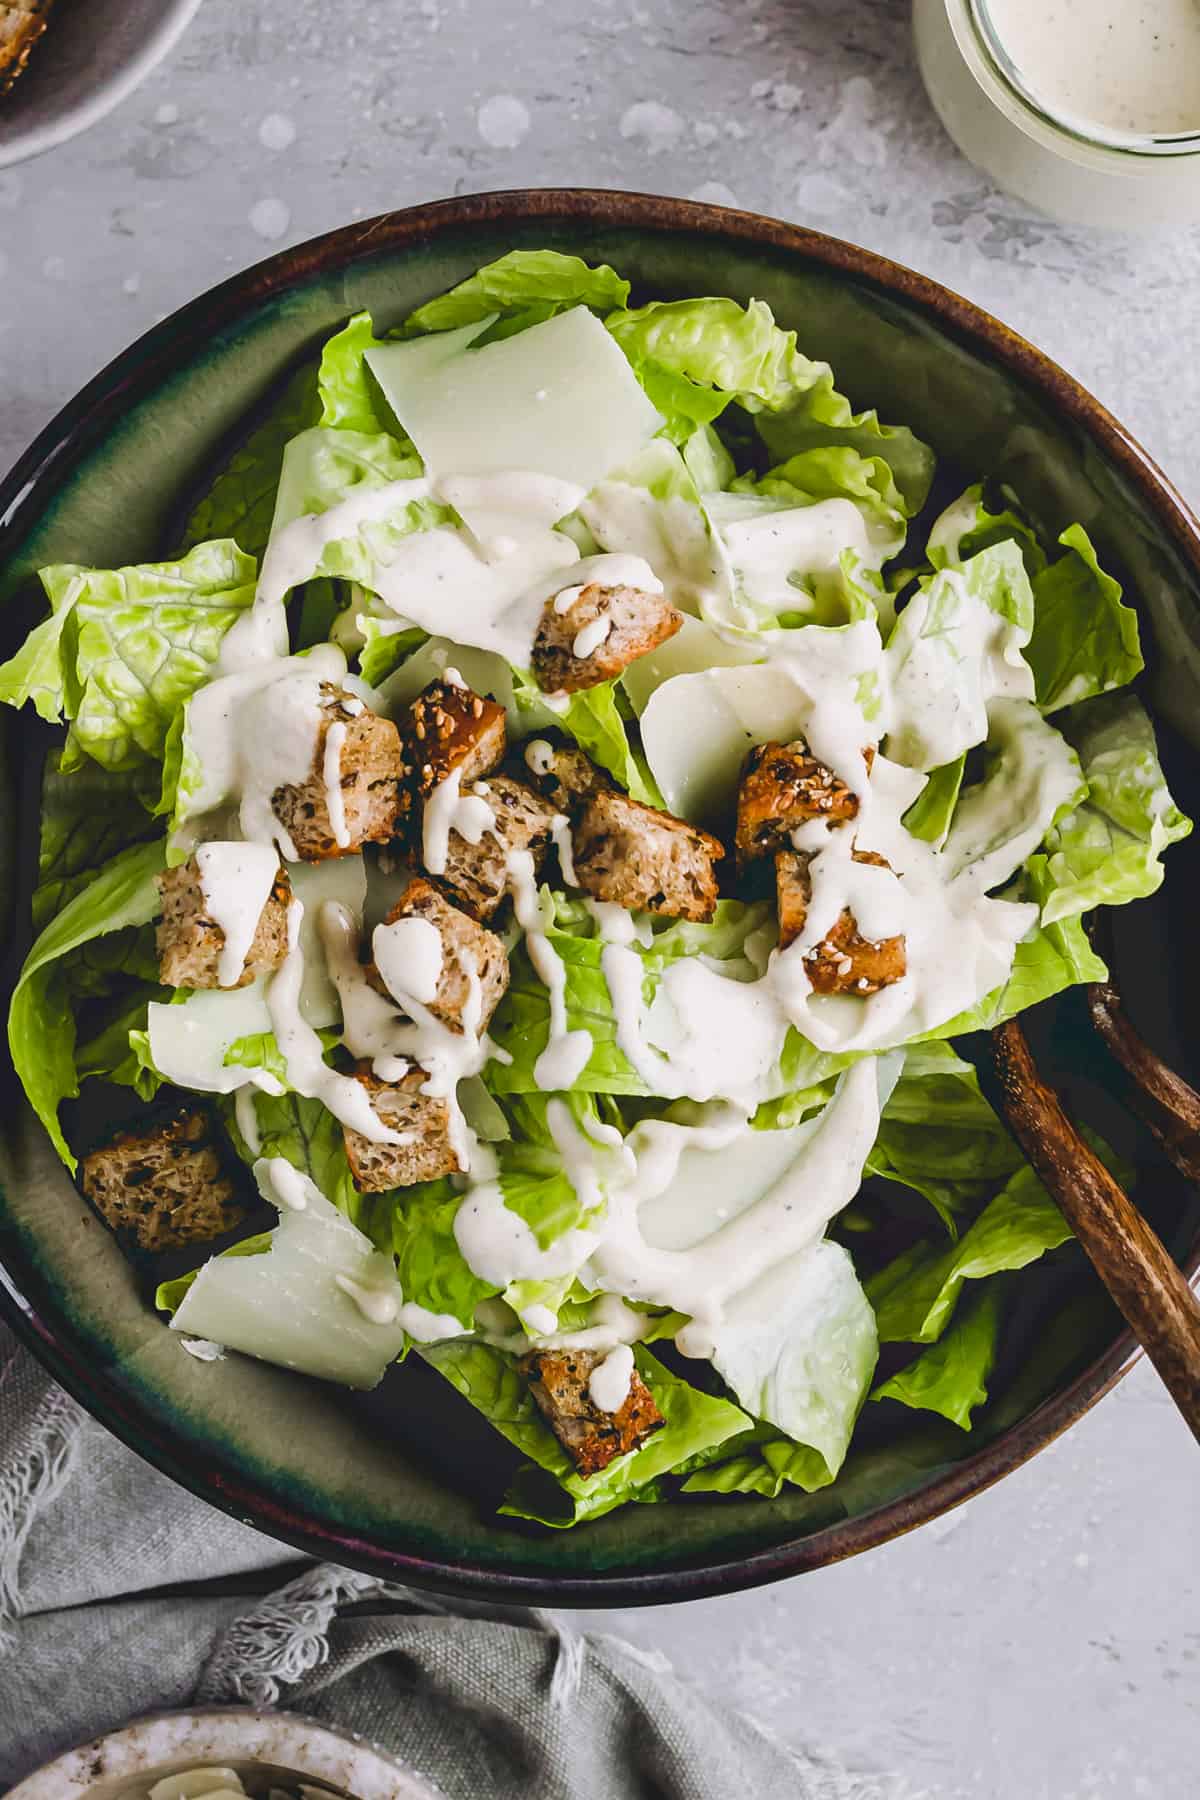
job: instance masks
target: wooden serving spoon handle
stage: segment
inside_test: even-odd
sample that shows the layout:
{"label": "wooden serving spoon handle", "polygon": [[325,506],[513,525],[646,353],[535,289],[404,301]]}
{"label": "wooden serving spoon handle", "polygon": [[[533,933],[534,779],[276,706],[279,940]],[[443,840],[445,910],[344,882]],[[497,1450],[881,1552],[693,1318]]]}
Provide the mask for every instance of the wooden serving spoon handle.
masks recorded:
{"label": "wooden serving spoon handle", "polygon": [[1112,983],[1092,984],[1088,990],[1088,1006],[1094,1027],[1114,1059],[1129,1076],[1128,1097],[1178,1170],[1190,1181],[1200,1184],[1200,1095],[1157,1056],[1131,1026],[1119,991]]}
{"label": "wooden serving spoon handle", "polygon": [[1194,1436],[1200,1443],[1200,1303],[1164,1245],[1066,1116],[1055,1092],[1041,1080],[1021,1025],[1014,1018],[992,1032],[993,1060],[1008,1123],[1025,1153],[1063,1213],[1104,1284],[1150,1358]]}

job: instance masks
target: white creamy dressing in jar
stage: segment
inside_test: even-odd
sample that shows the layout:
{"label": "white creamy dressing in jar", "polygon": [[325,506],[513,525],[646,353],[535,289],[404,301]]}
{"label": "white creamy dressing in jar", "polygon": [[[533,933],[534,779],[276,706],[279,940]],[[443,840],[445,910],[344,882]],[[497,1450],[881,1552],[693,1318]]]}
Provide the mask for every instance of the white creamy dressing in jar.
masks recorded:
{"label": "white creamy dressing in jar", "polygon": [[1061,117],[1119,133],[1166,135],[1200,131],[1200,7],[1195,0],[980,0],[995,35],[1029,92],[1049,110]]}
{"label": "white creamy dressing in jar", "polygon": [[279,858],[274,846],[253,843],[208,841],[197,848],[196,861],[206,911],[223,933],[224,941],[218,960],[218,982],[221,988],[234,988],[240,979],[264,908],[269,900],[279,868]]}

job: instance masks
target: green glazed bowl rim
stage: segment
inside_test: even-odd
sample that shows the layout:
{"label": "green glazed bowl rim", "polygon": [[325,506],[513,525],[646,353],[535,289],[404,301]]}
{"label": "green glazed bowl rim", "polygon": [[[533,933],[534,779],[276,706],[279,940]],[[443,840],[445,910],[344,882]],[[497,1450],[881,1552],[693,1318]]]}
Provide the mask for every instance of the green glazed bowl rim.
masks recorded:
{"label": "green glazed bowl rim", "polygon": [[[598,189],[515,189],[435,201],[353,223],[274,255],[223,282],[160,322],[112,361],[65,406],[0,482],[0,540],[17,541],[57,487],[133,403],[202,350],[213,336],[311,277],[423,245],[444,234],[540,223],[635,229],[648,235],[688,233],[800,260],[888,296],[1033,390],[1047,408],[1076,424],[1131,486],[1182,559],[1200,575],[1200,523],[1143,448],[1091,394],[1048,357],[979,307],[929,278],[849,242],[765,216],[667,197]],[[454,1561],[407,1553],[328,1526],[254,1481],[234,1478],[205,1465],[84,1356],[67,1331],[52,1328],[9,1272],[0,1266],[0,1313],[64,1388],[131,1448],[184,1487],[229,1514],[309,1554],[419,1587],[508,1603],[607,1606],[676,1602],[758,1586],[847,1558],[911,1531],[990,1486],[1052,1442],[1122,1378],[1140,1354],[1133,1334],[1124,1328],[1088,1366],[1007,1431],[911,1492],[862,1514],[770,1548],[660,1572],[541,1576],[505,1570],[466,1558]],[[1183,1264],[1190,1278],[1200,1270],[1200,1231]]]}

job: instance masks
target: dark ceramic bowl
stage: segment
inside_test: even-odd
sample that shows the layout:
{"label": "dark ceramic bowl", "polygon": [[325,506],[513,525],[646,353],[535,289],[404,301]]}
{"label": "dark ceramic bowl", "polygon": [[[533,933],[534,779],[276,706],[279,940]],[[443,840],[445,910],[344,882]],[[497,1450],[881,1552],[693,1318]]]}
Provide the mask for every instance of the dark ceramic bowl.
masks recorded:
{"label": "dark ceramic bowl", "polygon": [[[811,353],[831,360],[850,399],[912,426],[935,446],[956,480],[1003,475],[1054,530],[1080,518],[1140,605],[1152,664],[1141,686],[1159,721],[1169,778],[1182,804],[1195,811],[1200,779],[1184,733],[1200,715],[1200,529],[1146,456],[1110,416],[1056,366],[977,309],[926,279],[836,240],[762,218],[668,199],[546,190],[449,201],[362,222],[276,257],[218,287],[151,331],[67,406],[0,487],[0,653],[7,655],[38,610],[29,579],[40,564],[70,560],[112,565],[165,553],[179,505],[290,368],[358,307],[387,324],[507,249],[550,245],[614,263],[644,297],[722,293],[765,298]],[[488,1513],[507,1471],[504,1447],[414,1358],[371,1396],[353,1397],[241,1358],[202,1366],[160,1325],[116,1245],[95,1224],[15,1088],[10,1072],[0,1164],[0,1296],[18,1331],[65,1386],[133,1448],[213,1504],[302,1549],[405,1582],[503,1599],[590,1605],[675,1600],[759,1584],[859,1552],[930,1519],[1015,1468],[1079,1417],[1129,1366],[1135,1346],[1073,1245],[1020,1276],[988,1405],[970,1435],[887,1404],[868,1407],[854,1450],[835,1485],[820,1493],[632,1507],[566,1534],[523,1530]],[[1140,1203],[1189,1270],[1200,1260],[1200,1202],[1115,1112],[1081,1006],[1069,997],[1039,1020],[1038,1054],[1077,1112],[1094,1118],[1140,1166]],[[1188,941],[1197,858],[1177,849],[1164,893],[1116,915],[1116,962],[1135,1020],[1157,1049],[1186,1073],[1197,1038],[1166,949]],[[3,860],[15,958],[28,942],[24,902],[34,856],[39,738],[10,714]]]}

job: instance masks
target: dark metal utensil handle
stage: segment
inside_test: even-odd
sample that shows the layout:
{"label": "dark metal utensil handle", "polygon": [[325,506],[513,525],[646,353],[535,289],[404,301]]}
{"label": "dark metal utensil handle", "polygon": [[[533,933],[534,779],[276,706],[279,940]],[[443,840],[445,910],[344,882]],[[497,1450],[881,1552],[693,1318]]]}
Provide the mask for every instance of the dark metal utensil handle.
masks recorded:
{"label": "dark metal utensil handle", "polygon": [[1066,1116],[1055,1092],[1041,1080],[1020,1023],[1012,1019],[991,1034],[994,1063],[1009,1127],[1063,1213],[1104,1284],[1150,1358],[1194,1436],[1200,1443],[1200,1302],[1159,1238]]}

